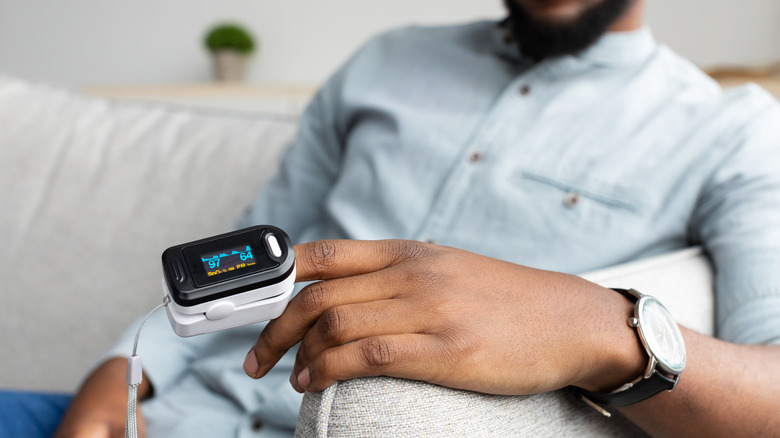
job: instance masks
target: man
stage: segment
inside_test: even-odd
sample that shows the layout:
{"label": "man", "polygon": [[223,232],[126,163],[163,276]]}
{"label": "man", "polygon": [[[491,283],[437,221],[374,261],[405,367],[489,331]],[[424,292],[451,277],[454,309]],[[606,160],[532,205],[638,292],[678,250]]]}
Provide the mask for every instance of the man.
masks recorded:
{"label": "man", "polygon": [[[318,391],[339,380],[360,376],[389,375],[496,394],[531,394],[572,386],[603,395],[642,375],[649,359],[627,319],[633,303],[622,295],[561,272],[583,272],[696,244],[704,244],[716,268],[718,340],[682,328],[689,362],[676,388],[619,410],[649,434],[677,436],[768,436],[780,432],[780,376],[780,273],[780,176],[774,165],[780,155],[780,109],[775,101],[754,87],[726,94],[693,67],[654,41],[642,24],[644,0],[507,0],[510,16],[504,24],[484,23],[437,29],[413,28],[384,34],[367,45],[324,86],[302,119],[299,136],[274,180],[262,192],[242,224],[269,223],[283,227],[296,242],[311,242],[297,246],[298,281],[322,280],[302,288],[281,317],[267,325],[246,357],[244,353],[259,329],[250,327],[177,342],[163,317],[152,320],[142,343],[147,378],[140,388],[150,429],[165,436],[234,435],[261,424],[260,436],[285,435],[294,424],[298,399],[289,392],[286,377],[297,391]],[[124,359],[111,359],[95,371],[83,387],[64,420],[59,436],[78,436],[92,428],[106,436],[124,426]],[[127,338],[111,354],[124,355],[128,351]],[[260,382],[239,378],[242,369]]]}

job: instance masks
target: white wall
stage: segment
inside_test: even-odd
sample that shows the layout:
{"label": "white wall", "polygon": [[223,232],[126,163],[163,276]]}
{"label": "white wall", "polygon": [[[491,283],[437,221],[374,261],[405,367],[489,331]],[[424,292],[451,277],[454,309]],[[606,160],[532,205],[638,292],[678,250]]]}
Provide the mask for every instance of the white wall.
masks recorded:
{"label": "white wall", "polygon": [[78,0],[63,1],[41,0],[0,0],[0,71],[76,85],[80,84],[193,82],[209,79],[209,64],[201,43],[204,30],[216,21],[234,18],[246,24],[261,40],[260,54],[252,61],[252,80],[276,83],[319,83],[370,36],[382,30],[408,23],[445,23],[500,16],[503,12],[500,0],[394,0],[390,1],[356,0]]}
{"label": "white wall", "polygon": [[701,66],[708,67],[735,65],[765,65],[780,61],[780,0],[647,0],[647,19],[658,39]]}
{"label": "white wall", "polygon": [[[209,79],[209,63],[201,44],[203,31],[217,20],[236,19],[247,24],[261,40],[261,52],[252,61],[251,81],[269,83],[318,84],[357,47],[371,35],[388,28],[410,23],[446,23],[501,16],[504,11],[500,0],[252,0],[0,0],[0,72],[75,86],[90,84],[155,84],[203,81]],[[657,37],[701,65],[764,63],[780,59],[780,0],[648,0],[648,16]]]}

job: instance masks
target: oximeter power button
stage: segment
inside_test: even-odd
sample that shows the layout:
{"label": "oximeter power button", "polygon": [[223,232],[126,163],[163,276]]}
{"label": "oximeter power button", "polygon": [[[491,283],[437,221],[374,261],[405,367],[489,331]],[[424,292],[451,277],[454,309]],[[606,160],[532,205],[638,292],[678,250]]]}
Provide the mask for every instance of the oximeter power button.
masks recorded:
{"label": "oximeter power button", "polygon": [[267,239],[268,244],[272,254],[277,258],[282,256],[282,251],[278,241],[276,237],[272,234],[268,234],[266,239]]}

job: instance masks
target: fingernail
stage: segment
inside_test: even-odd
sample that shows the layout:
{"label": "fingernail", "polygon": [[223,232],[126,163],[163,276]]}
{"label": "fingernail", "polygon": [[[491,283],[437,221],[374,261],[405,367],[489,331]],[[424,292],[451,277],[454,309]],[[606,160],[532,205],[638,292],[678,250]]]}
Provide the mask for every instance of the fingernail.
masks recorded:
{"label": "fingernail", "polygon": [[259,364],[256,356],[254,346],[249,352],[246,357],[244,362],[243,367],[245,371],[248,375],[253,376],[256,374],[259,368]]}
{"label": "fingernail", "polygon": [[300,386],[304,388],[308,387],[311,383],[311,379],[309,370],[310,369],[306,368],[297,376],[297,381]]}

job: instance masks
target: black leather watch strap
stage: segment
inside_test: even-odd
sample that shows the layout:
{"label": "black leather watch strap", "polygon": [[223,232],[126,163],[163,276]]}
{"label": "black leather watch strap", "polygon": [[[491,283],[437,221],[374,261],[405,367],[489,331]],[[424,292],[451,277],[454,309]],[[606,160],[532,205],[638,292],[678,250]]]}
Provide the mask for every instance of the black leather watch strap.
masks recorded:
{"label": "black leather watch strap", "polygon": [[637,302],[637,297],[630,292],[626,289],[618,288],[611,288],[612,290],[621,294],[633,302]]}
{"label": "black leather watch strap", "polygon": [[666,376],[657,370],[648,378],[641,378],[629,388],[617,392],[597,394],[579,389],[578,392],[592,401],[606,407],[613,407],[626,406],[640,402],[649,398],[665,390],[670,390],[674,388],[676,384],[676,379]]}

